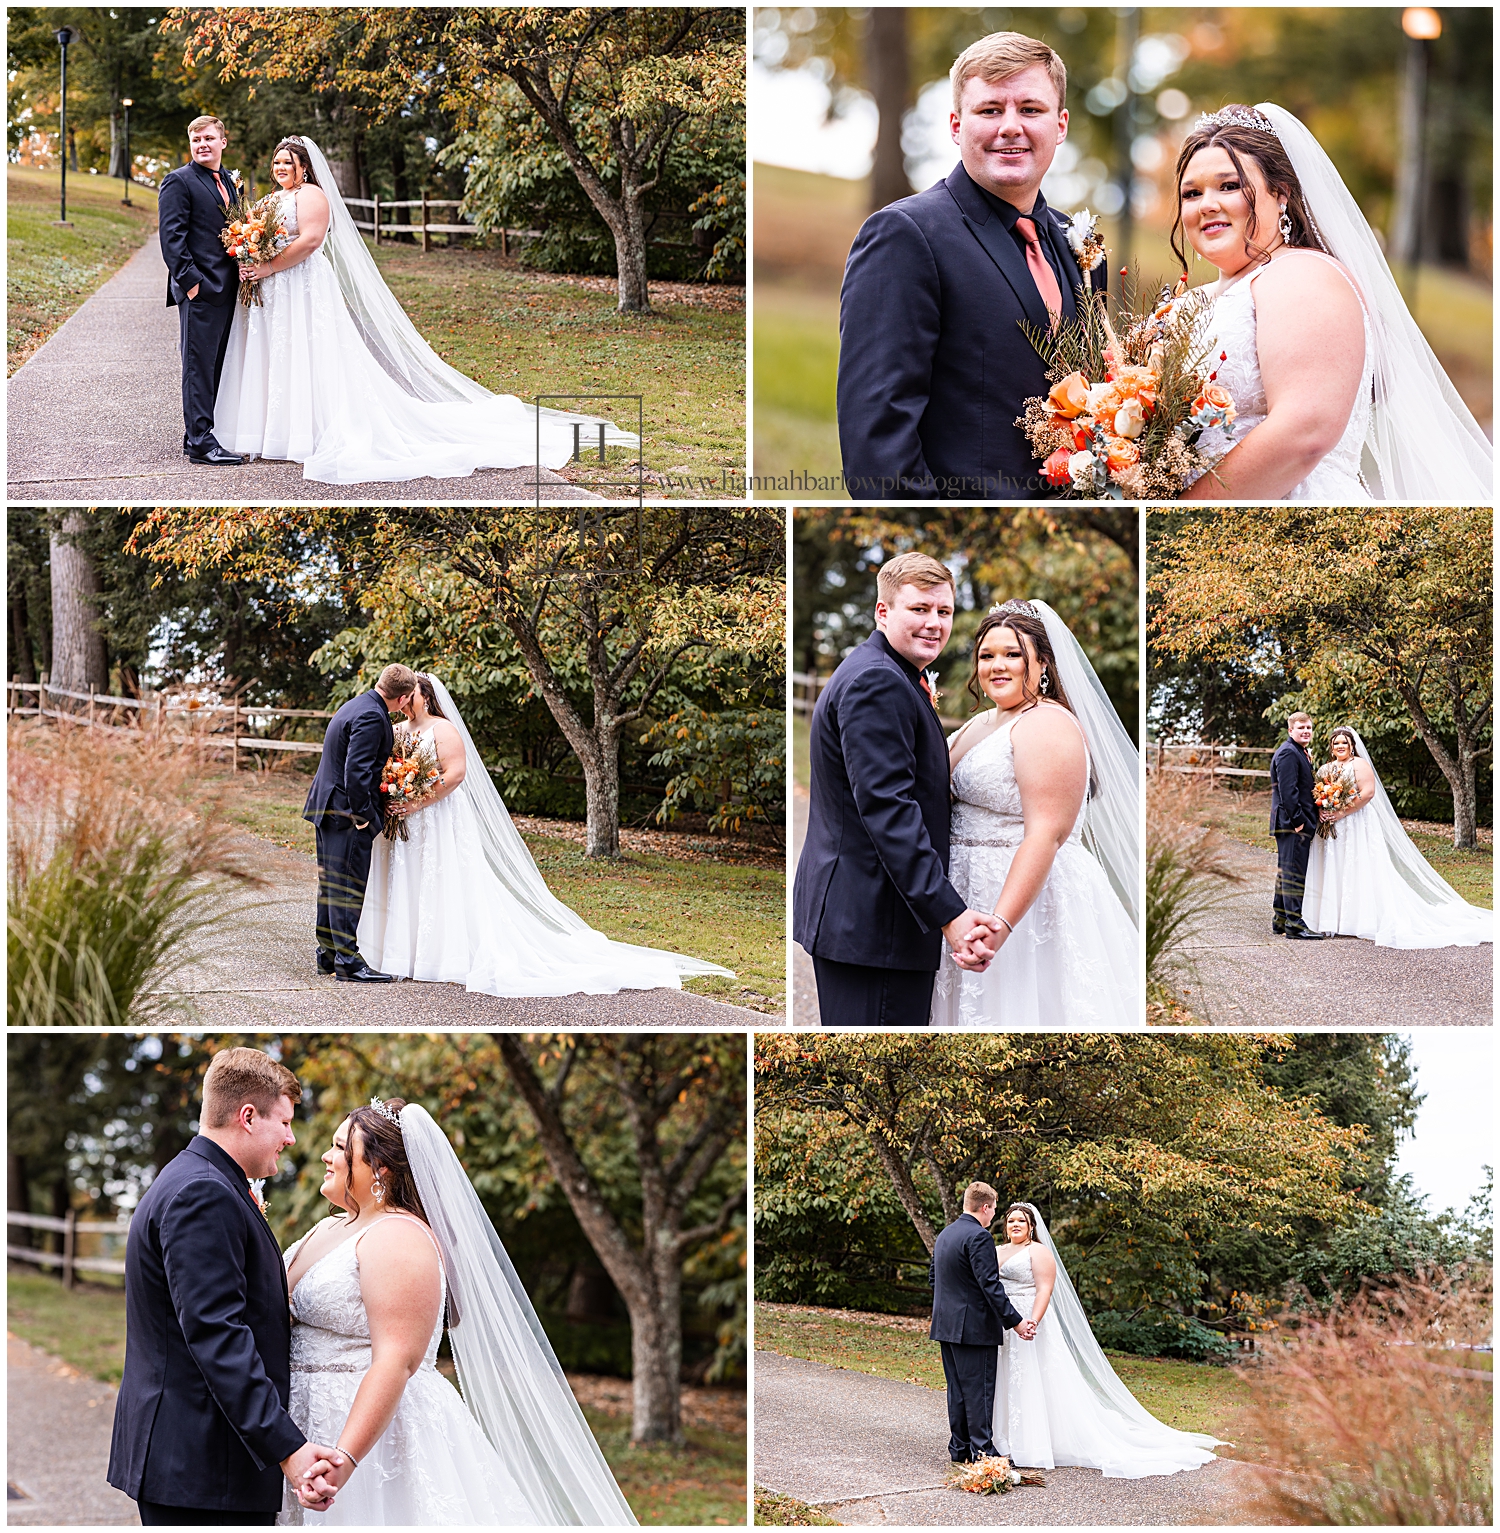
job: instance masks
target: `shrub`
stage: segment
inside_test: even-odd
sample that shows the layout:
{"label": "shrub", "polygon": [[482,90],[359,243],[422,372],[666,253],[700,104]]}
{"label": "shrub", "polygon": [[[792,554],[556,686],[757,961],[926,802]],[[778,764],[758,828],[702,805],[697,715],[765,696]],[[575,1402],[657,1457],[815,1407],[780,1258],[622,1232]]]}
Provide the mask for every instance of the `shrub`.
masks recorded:
{"label": "shrub", "polygon": [[1093,1316],[1091,1322],[1096,1338],[1102,1347],[1143,1356],[1177,1357],[1196,1362],[1229,1362],[1237,1354],[1232,1342],[1194,1317],[1162,1313],[1138,1315],[1105,1310]]}
{"label": "shrub", "polygon": [[232,844],[233,830],[222,817],[212,789],[202,787],[196,750],[181,743],[62,725],[13,726],[10,733],[7,1015],[12,1026],[111,1026],[154,1019],[180,1004],[151,990],[182,956],[190,938],[213,920],[208,909],[226,885],[252,886],[262,881]]}

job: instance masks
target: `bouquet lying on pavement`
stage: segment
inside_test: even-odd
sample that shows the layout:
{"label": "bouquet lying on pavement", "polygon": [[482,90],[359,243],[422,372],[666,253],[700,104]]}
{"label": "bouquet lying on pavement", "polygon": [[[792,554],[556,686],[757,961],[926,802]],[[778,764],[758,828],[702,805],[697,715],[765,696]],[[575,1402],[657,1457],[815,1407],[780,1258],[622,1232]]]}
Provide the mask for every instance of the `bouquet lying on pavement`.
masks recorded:
{"label": "bouquet lying on pavement", "polygon": [[[1207,326],[1211,311],[1201,289],[1188,293],[1185,275],[1172,290],[1162,288],[1148,305],[1128,295],[1112,307],[1109,295],[1078,289],[1077,318],[1045,330],[1023,323],[1025,335],[1047,364],[1047,378],[1054,384],[1046,398],[1030,397],[1016,422],[1025,432],[1046,482],[1082,499],[1171,500],[1212,467],[1226,448],[1212,453],[1199,445],[1204,430],[1215,427],[1229,437],[1236,412],[1232,396],[1220,385]],[[1103,262],[1103,246],[1090,224],[1084,231],[1080,260]]]}
{"label": "bouquet lying on pavement", "polygon": [[404,813],[434,795],[443,782],[431,736],[412,735],[405,731],[396,733],[394,748],[383,769],[380,787],[384,806],[382,833],[388,840],[409,840]]}
{"label": "bouquet lying on pavement", "polygon": [[[1343,767],[1335,762],[1318,768],[1313,793],[1314,801],[1319,810],[1336,813],[1352,805],[1358,797],[1358,784],[1345,779]],[[1336,824],[1319,819],[1317,835],[1324,839],[1337,839]]]}
{"label": "bouquet lying on pavement", "polygon": [[[292,243],[292,236],[284,230],[280,196],[275,192],[251,204],[241,192],[227,210],[227,224],[220,232],[221,242],[236,261],[244,263],[263,263],[272,261]],[[257,280],[241,280],[237,298],[242,305],[263,305]]]}
{"label": "bouquet lying on pavement", "polygon": [[1014,1469],[1006,1456],[984,1457],[970,1464],[954,1464],[950,1481],[957,1489],[976,1494],[1006,1494],[1019,1486],[1045,1487],[1045,1480],[1039,1472],[1029,1470],[1025,1471]]}

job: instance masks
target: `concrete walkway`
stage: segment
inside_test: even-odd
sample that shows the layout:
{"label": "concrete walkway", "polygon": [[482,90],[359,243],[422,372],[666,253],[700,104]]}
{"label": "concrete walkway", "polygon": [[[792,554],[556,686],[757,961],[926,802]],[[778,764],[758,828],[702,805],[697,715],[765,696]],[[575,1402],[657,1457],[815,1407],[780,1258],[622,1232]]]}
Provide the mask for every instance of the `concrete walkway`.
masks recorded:
{"label": "concrete walkway", "polygon": [[[229,469],[191,464],[182,454],[181,382],[177,312],[165,305],[166,270],[155,234],[128,263],[91,296],[8,381],[8,494],[11,501],[176,504],[207,501],[214,503],[522,503],[536,499],[536,481],[531,469],[482,470],[462,479],[420,479],[394,484],[330,485],[304,479],[298,463],[259,461]],[[600,499],[543,469],[544,501]]]}
{"label": "concrete walkway", "polygon": [[754,1353],[755,1484],[816,1506],[841,1524],[910,1526],[1015,1525],[1185,1525],[1244,1521],[1239,1495],[1249,1489],[1250,1472],[1232,1461],[1219,1460],[1191,1473],[1135,1480],[1105,1479],[1098,1471],[1063,1468],[1045,1471],[1045,1487],[1019,1489],[1005,1496],[977,1496],[946,1485],[948,1425],[943,1391],[762,1351]]}
{"label": "concrete walkway", "polygon": [[115,1398],[114,1388],[88,1378],[56,1358],[11,1336],[8,1341],[7,1414],[7,1524],[14,1526],[139,1525],[135,1503],[106,1482]]}
{"label": "concrete walkway", "polygon": [[1206,920],[1188,952],[1198,973],[1184,982],[1195,1011],[1216,1025],[1257,1027],[1492,1026],[1493,946],[1415,950],[1382,948],[1359,938],[1327,938],[1320,942],[1294,942],[1271,933],[1271,913],[1276,867],[1273,851],[1227,840],[1225,846],[1245,882],[1227,886],[1227,898]]}
{"label": "concrete walkway", "polygon": [[217,908],[221,919],[192,939],[190,959],[158,987],[158,993],[175,997],[189,1008],[192,1021],[220,1025],[410,1028],[478,1025],[553,1028],[641,1026],[723,1031],[779,1025],[785,1019],[678,990],[623,991],[615,995],[512,999],[469,993],[457,984],[413,983],[355,985],[319,975],[315,963],[316,862],[311,856],[247,836],[266,886],[250,895],[227,895]]}

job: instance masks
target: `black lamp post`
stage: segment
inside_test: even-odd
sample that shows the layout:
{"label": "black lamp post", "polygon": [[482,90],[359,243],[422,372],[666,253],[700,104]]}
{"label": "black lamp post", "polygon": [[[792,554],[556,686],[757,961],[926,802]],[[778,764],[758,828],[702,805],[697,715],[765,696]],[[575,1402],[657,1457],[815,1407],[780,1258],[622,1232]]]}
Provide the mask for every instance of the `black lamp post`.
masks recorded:
{"label": "black lamp post", "polygon": [[76,35],[74,29],[65,26],[54,32],[61,49],[60,142],[61,152],[61,211],[57,226],[71,227],[66,217],[67,132],[66,125],[67,78],[67,50]]}
{"label": "black lamp post", "polygon": [[122,98],[122,105],[124,109],[124,168],[125,188],[122,206],[132,206],[129,193],[132,176],[132,165],[130,153],[130,109],[133,104],[133,98]]}

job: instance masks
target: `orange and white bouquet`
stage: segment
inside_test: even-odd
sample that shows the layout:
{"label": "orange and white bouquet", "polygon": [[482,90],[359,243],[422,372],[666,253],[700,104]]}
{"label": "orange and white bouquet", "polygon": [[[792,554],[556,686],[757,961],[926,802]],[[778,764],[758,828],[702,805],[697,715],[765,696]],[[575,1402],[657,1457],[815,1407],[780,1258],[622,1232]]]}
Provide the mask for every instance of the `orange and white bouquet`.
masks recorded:
{"label": "orange and white bouquet", "polygon": [[[280,194],[273,193],[253,203],[248,202],[241,193],[228,208],[226,225],[220,232],[220,239],[231,256],[240,263],[263,263],[272,261],[292,243],[292,236],[284,230]],[[237,298],[242,305],[263,305],[257,280],[241,280]]]}
{"label": "orange and white bouquet", "polygon": [[1209,428],[1230,437],[1236,412],[1231,394],[1219,383],[1213,345],[1205,330],[1210,310],[1198,293],[1187,293],[1185,276],[1173,289],[1161,289],[1148,306],[1120,300],[1112,317],[1108,295],[1078,290],[1078,317],[1045,331],[1023,324],[1028,339],[1047,363],[1048,396],[1029,398],[1016,424],[1024,430],[1047,483],[1075,499],[1174,500],[1223,455],[1199,444]]}
{"label": "orange and white bouquet", "polygon": [[396,734],[393,752],[383,767],[380,791],[384,807],[382,833],[388,840],[408,840],[404,814],[434,795],[443,782],[435,749],[429,736],[413,735],[403,730]]}
{"label": "orange and white bouquet", "polygon": [[[1319,810],[1337,813],[1353,804],[1358,798],[1358,787],[1344,766],[1334,761],[1317,769],[1313,794],[1314,802]],[[1320,820],[1317,829],[1318,837],[1325,839],[1337,839],[1336,823]]]}

